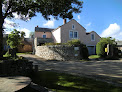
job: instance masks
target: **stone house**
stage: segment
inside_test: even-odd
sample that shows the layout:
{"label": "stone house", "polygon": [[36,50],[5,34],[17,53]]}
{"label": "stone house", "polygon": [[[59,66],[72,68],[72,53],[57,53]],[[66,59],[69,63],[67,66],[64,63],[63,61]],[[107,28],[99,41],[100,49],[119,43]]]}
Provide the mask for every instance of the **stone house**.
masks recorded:
{"label": "stone house", "polygon": [[33,50],[33,38],[25,38],[22,40],[22,44],[18,46],[18,52],[32,52]]}
{"label": "stone house", "polygon": [[121,50],[122,53],[122,41],[115,41],[117,42],[117,46],[119,50]]}
{"label": "stone house", "polygon": [[36,37],[33,37],[37,39],[37,46],[40,46],[45,43],[54,42],[52,35],[52,30],[55,30],[53,29],[45,28],[41,28],[37,26],[36,28],[35,26],[35,35],[34,36]]}
{"label": "stone house", "polygon": [[95,31],[87,32],[86,33],[86,29],[75,20],[74,19],[70,20],[72,21],[66,22],[66,19],[64,19],[64,23],[63,25],[58,27],[59,28],[53,29],[45,28],[35,27],[35,36],[34,40],[35,38],[34,42],[35,46],[40,46],[42,44],[50,42],[59,43],[65,43],[70,40],[75,39],[79,39],[82,43],[86,44],[87,47],[90,55],[94,54],[96,53],[95,49],[96,51],[96,44],[100,41],[100,37]]}

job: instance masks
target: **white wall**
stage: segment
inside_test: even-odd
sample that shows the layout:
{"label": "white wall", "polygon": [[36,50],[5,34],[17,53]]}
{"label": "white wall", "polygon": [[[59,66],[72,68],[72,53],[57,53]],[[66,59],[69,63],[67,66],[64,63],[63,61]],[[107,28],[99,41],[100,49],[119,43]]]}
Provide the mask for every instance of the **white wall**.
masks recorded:
{"label": "white wall", "polygon": [[57,43],[61,43],[61,28],[59,28],[55,30],[52,32],[53,38],[54,36],[54,41]]}

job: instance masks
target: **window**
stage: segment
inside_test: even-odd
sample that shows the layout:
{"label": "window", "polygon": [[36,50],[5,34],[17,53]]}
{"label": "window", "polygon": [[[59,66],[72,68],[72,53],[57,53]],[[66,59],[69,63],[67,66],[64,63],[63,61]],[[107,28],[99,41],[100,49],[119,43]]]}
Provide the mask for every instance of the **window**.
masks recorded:
{"label": "window", "polygon": [[93,34],[91,34],[91,41],[95,41],[95,35]]}
{"label": "window", "polygon": [[78,36],[77,32],[74,32],[74,38],[78,38]]}
{"label": "window", "polygon": [[70,31],[70,38],[73,38],[73,31]]}
{"label": "window", "polygon": [[70,31],[69,33],[69,37],[72,39],[73,38],[78,38],[78,32],[74,31]]}
{"label": "window", "polygon": [[72,25],[72,29],[75,29],[75,25],[73,23]]}
{"label": "window", "polygon": [[46,38],[46,35],[43,35],[43,38]]}

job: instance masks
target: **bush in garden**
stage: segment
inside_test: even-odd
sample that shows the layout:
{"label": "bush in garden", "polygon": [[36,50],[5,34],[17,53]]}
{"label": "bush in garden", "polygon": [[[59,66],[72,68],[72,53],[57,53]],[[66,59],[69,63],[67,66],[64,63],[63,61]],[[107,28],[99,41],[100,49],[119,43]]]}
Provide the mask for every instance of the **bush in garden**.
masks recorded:
{"label": "bush in garden", "polygon": [[82,58],[84,59],[88,59],[89,53],[88,55],[88,50],[85,44],[81,43],[81,41],[77,39],[73,39],[73,40],[67,42],[66,44],[69,45],[79,46],[80,48],[80,53]]}
{"label": "bush in garden", "polygon": [[115,39],[111,38],[112,37],[108,37],[106,38],[101,38],[99,42],[97,43],[96,47],[96,51],[97,55],[99,55],[101,57],[106,57],[106,54],[105,49],[107,46],[107,44],[109,44],[113,46],[113,49],[116,49],[116,45],[115,42],[116,44]]}
{"label": "bush in garden", "polygon": [[47,46],[48,45],[61,45],[61,43],[47,43],[43,44]]}
{"label": "bush in garden", "polygon": [[69,41],[65,44],[70,45],[78,46],[81,45],[81,44],[80,40],[76,39],[74,39]]}

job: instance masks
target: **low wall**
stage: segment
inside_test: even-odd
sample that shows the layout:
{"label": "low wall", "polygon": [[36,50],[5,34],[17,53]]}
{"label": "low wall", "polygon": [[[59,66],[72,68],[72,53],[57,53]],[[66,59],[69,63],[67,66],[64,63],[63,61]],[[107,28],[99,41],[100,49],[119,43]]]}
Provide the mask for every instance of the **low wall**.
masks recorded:
{"label": "low wall", "polygon": [[24,60],[16,60],[18,61],[10,60],[5,60],[1,62],[0,63],[0,75],[9,76],[22,75],[26,75],[32,72],[33,67],[32,62],[28,62],[28,60],[24,59],[26,60],[22,59]]}
{"label": "low wall", "polygon": [[47,60],[64,60],[62,61],[67,60],[65,61],[72,60],[77,60],[81,59],[80,52],[80,48],[78,47],[63,45],[64,46],[60,45],[55,45],[51,46],[38,46],[37,45],[35,54],[38,56]]}

